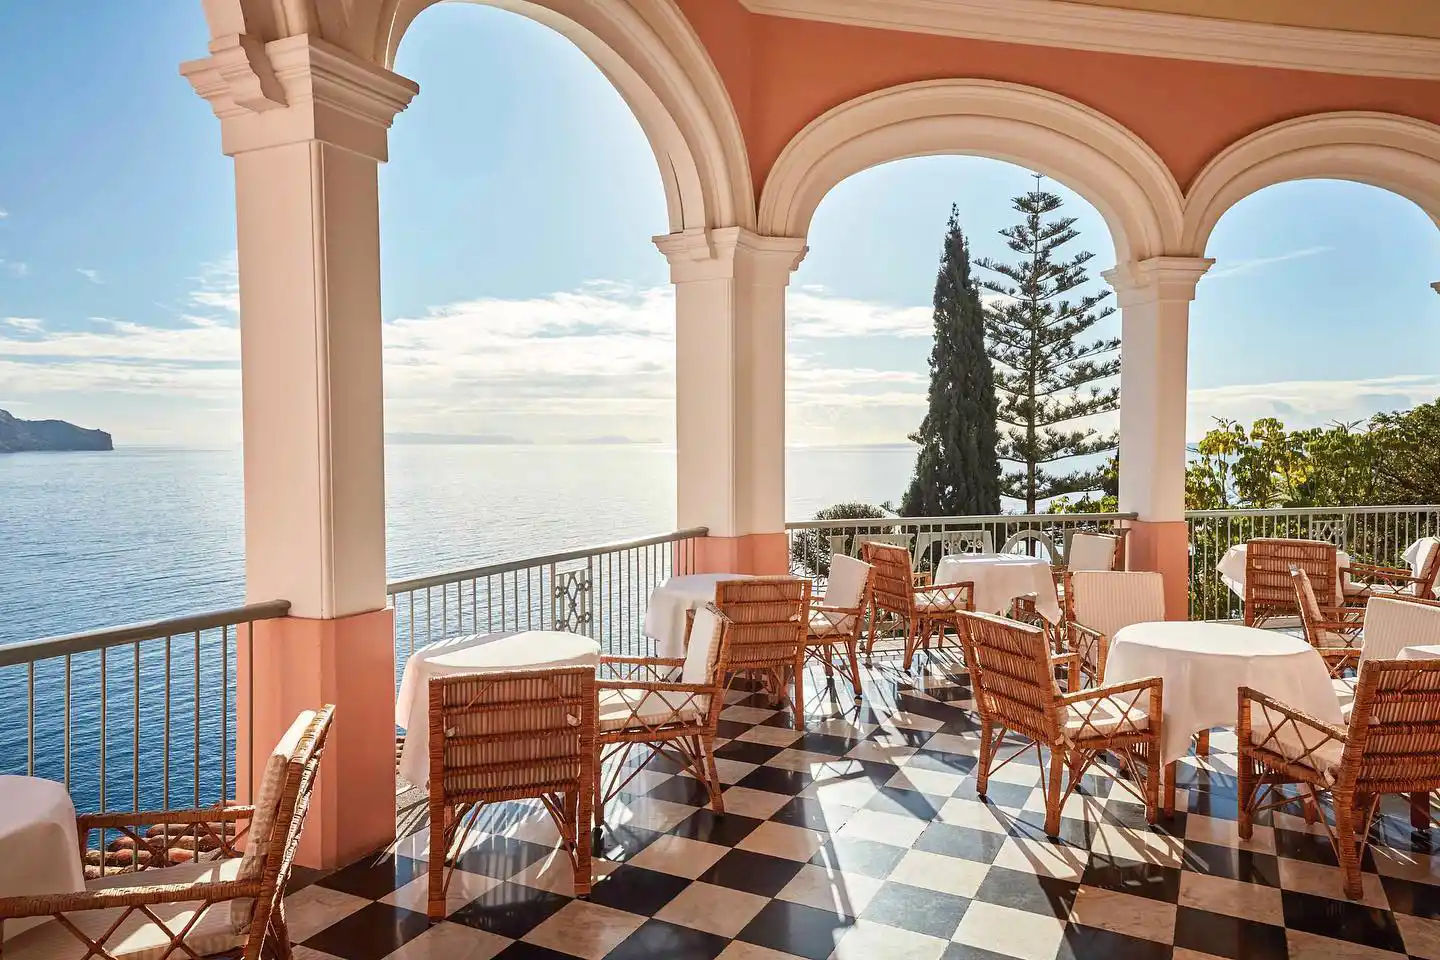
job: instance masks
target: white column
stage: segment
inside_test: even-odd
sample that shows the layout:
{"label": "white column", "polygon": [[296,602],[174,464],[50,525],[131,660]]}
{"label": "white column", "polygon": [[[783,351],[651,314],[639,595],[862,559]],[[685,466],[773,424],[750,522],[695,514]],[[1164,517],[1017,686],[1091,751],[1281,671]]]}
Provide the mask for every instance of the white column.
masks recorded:
{"label": "white column", "polygon": [[223,150],[235,160],[244,412],[247,594],[250,600],[289,599],[295,617],[334,618],[385,607],[383,432],[377,164],[386,159],[387,128],[417,90],[412,82],[303,35],[258,46],[238,37],[212,44],[212,57],[181,68],[222,121]]}
{"label": "white column", "polygon": [[[783,537],[785,514],[785,290],[806,249],[804,239],[763,237],[738,227],[687,231],[655,238],[656,244],[669,260],[676,296],[678,522],[680,527],[707,526],[713,538]],[[774,554],[774,545],[760,552]]]}
{"label": "white column", "polygon": [[1188,362],[1188,312],[1199,279],[1215,261],[1207,258],[1159,257],[1120,264],[1103,275],[1115,290],[1122,314],[1120,442],[1120,510],[1137,513],[1141,521],[1168,522],[1184,520],[1185,435]]}

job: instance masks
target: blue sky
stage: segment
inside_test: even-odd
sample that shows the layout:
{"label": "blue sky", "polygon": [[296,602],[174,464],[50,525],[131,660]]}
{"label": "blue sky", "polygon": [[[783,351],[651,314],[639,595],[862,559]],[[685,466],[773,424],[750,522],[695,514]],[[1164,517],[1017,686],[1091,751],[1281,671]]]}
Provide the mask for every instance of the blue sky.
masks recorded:
{"label": "blue sky", "polygon": [[[616,434],[664,442],[673,436],[673,326],[664,260],[649,241],[666,223],[659,177],[639,127],[607,81],[567,40],[513,14],[448,3],[425,12],[405,39],[397,67],[423,89],[391,133],[391,163],[380,171],[389,431],[486,434],[547,441]],[[126,5],[57,0],[46,4],[0,4],[0,78],[8,91],[0,181],[0,406],[29,417],[56,416],[111,430],[121,443],[208,444],[239,437],[232,175],[211,110],[177,74],[177,63],[203,54],[207,37],[198,0],[127,0]],[[1278,415],[1295,425],[1352,419],[1440,395],[1440,298],[1428,286],[1440,277],[1440,232],[1414,205],[1380,190],[1351,184],[1312,182],[1277,186],[1245,200],[1222,219],[1211,245],[1218,267],[1202,284],[1192,316],[1190,433],[1195,437],[1212,416]],[[1030,186],[1026,170],[983,159],[950,157],[903,161],[862,173],[838,187],[817,211],[808,257],[791,287],[790,438],[802,444],[901,440],[923,414],[931,291],[944,223],[953,201],[978,253],[1004,255],[995,231],[1012,220],[1008,198]],[[1099,271],[1114,260],[1101,218],[1085,202],[1061,188]]]}

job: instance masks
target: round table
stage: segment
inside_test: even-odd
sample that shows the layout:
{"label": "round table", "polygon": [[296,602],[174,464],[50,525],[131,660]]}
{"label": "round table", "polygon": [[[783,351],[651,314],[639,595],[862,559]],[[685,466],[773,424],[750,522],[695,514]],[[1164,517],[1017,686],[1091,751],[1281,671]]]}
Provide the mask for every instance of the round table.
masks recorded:
{"label": "round table", "polygon": [[1161,745],[1162,762],[1168,765],[1186,754],[1193,735],[1212,728],[1235,726],[1238,710],[1237,691],[1242,685],[1264,693],[1324,721],[1343,725],[1340,702],[1335,693],[1323,657],[1304,640],[1282,633],[1230,624],[1176,621],[1138,623],[1118,630],[1111,641],[1103,683],[1121,683],[1156,675],[1163,679],[1164,728]]}
{"label": "round table", "polygon": [[974,583],[974,606],[977,611],[989,613],[1005,613],[1015,599],[1031,595],[1036,597],[1036,611],[1050,623],[1056,623],[1062,618],[1050,563],[1044,559],[1012,554],[959,554],[942,557],[935,571],[934,584],[939,585],[970,581]]}
{"label": "round table", "polygon": [[[85,887],[83,866],[80,859],[74,805],[62,783],[25,776],[0,776],[0,898],[81,891]],[[46,921],[48,916],[24,920],[11,920],[4,924],[5,939]]]}
{"label": "round table", "polygon": [[429,748],[428,688],[431,677],[482,672],[568,666],[599,666],[599,643],[579,634],[555,631],[525,631],[503,633],[468,635],[435,642],[417,650],[407,659],[396,702],[395,723],[407,731],[398,764],[399,775],[412,784],[423,787],[428,783]]}
{"label": "round table", "polygon": [[684,656],[687,611],[698,609],[707,603],[715,601],[717,584],[724,581],[750,579],[749,575],[733,573],[706,573],[676,576],[666,580],[650,594],[643,627],[644,634],[657,642],[657,656],[661,658],[680,658]]}

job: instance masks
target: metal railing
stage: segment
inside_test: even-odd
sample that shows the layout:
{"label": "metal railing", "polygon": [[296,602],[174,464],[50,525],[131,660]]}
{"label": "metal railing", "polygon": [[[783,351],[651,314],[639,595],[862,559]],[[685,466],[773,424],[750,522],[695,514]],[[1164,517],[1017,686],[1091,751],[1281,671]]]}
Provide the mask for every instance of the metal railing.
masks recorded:
{"label": "metal railing", "polygon": [[[238,697],[241,674],[241,659],[250,657],[250,627],[257,621],[286,616],[289,602],[273,601],[209,613],[0,646],[0,773],[36,776],[64,782],[79,812],[113,812],[211,805],[236,798]],[[104,836],[87,856],[87,866],[117,868],[120,851],[107,851]]]}
{"label": "metal railing", "polygon": [[1190,610],[1192,619],[1215,620],[1239,620],[1243,614],[1243,601],[1222,582],[1215,568],[1228,549],[1252,539],[1273,537],[1324,540],[1334,544],[1357,560],[1391,566],[1404,566],[1401,556],[1408,546],[1422,537],[1440,535],[1440,505],[1409,505],[1188,511],[1186,515],[1189,528],[1190,558]]}
{"label": "metal railing", "polygon": [[606,654],[639,656],[649,651],[642,627],[648,598],[655,587],[670,577],[693,571],[697,540],[709,532],[701,527],[653,537],[393,582],[387,588],[395,619],[397,677],[401,675],[404,660],[418,648],[435,641],[465,634],[525,630],[569,630],[597,639]]}
{"label": "metal railing", "polygon": [[1122,521],[1136,518],[1134,513],[1082,514],[982,515],[976,516],[912,518],[908,517],[795,521],[787,523],[791,569],[795,574],[819,578],[827,576],[830,555],[837,553],[858,556],[861,543],[868,539],[902,545],[912,552],[912,566],[918,571],[930,571],[945,553],[1015,551],[1056,559],[1063,558],[1070,535],[1077,531],[1112,531]]}

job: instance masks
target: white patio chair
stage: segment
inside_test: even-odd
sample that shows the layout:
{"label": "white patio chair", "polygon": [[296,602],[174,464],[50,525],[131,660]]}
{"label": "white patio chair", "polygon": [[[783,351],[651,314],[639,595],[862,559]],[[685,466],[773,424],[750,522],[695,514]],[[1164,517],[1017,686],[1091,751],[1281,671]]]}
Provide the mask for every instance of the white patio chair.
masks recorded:
{"label": "white patio chair", "polygon": [[1111,638],[1121,629],[1136,623],[1162,621],[1166,618],[1163,574],[1146,571],[1081,571],[1067,571],[1065,578],[1066,627],[1070,650],[1077,654],[1081,674],[1092,684],[1098,683],[1104,674]]}

